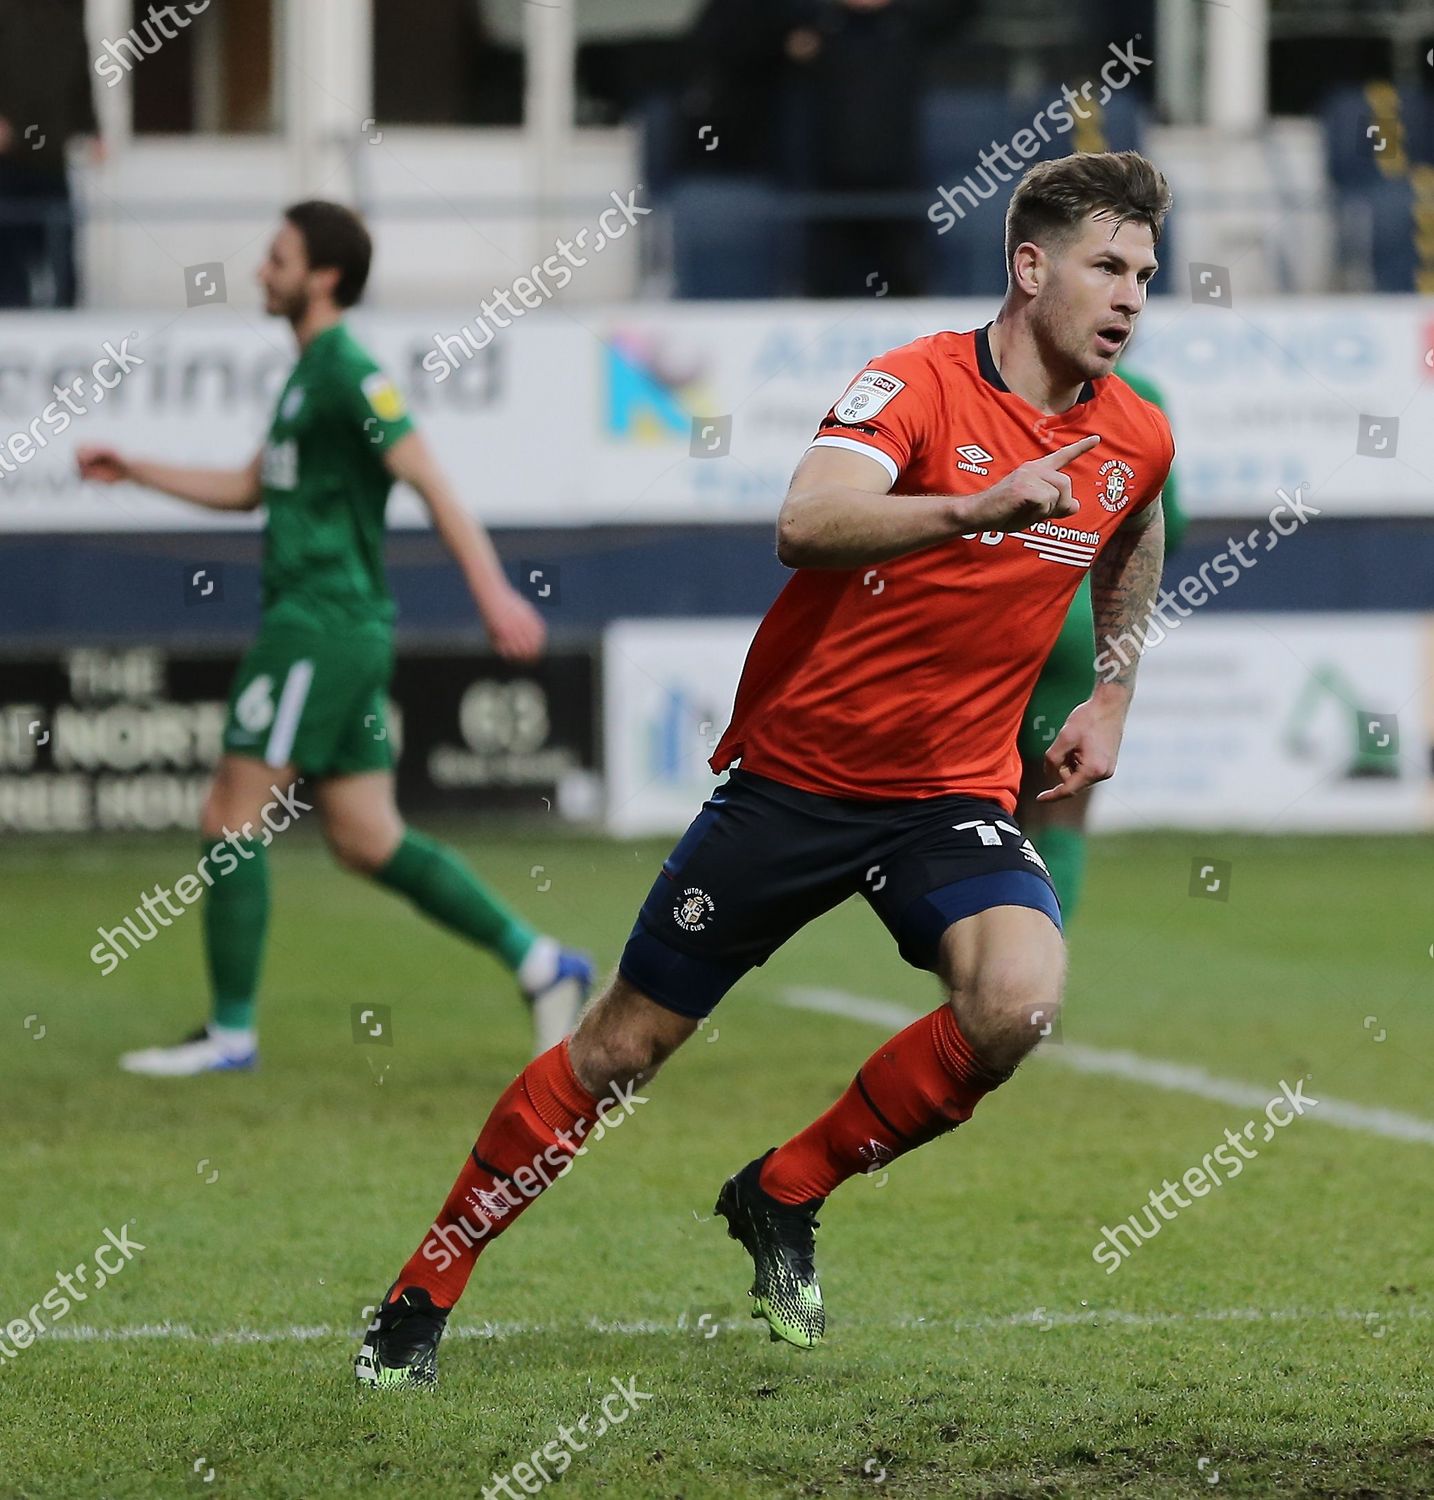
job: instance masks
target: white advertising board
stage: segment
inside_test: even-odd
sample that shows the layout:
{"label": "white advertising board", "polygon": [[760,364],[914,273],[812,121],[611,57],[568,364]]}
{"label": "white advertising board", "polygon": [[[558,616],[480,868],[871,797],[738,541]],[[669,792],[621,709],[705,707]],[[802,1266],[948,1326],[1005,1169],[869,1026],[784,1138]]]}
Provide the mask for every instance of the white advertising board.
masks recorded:
{"label": "white advertising board", "polygon": [[[894,303],[551,305],[474,338],[481,351],[463,355],[459,335],[478,309],[362,313],[353,326],[409,396],[410,406],[476,513],[493,525],[567,526],[653,522],[770,521],[819,420],[869,358],[928,332],[981,325],[996,311],[986,300]],[[1434,306],[1427,298],[1388,297],[1265,300],[1224,309],[1170,297],[1152,301],[1130,361],[1163,387],[1177,439],[1183,496],[1192,515],[1265,515],[1280,489],[1300,485],[1325,516],[1434,513]],[[175,311],[0,316],[0,530],[126,530],[236,524],[234,516],[217,516],[133,490],[81,486],[73,474],[73,448],[79,442],[107,442],[173,461],[239,465],[258,448],[293,350],[286,325],[228,304]],[[57,433],[42,419],[56,386],[82,375],[124,338],[143,362]],[[412,496],[398,496],[391,516],[401,526],[423,520]],[[436,358],[439,336],[455,354],[447,363]]]}
{"label": "white advertising board", "polygon": [[[1424,615],[1250,614],[1191,618],[1146,654],[1116,776],[1094,793],[1094,828],[1185,827],[1272,833],[1315,831],[1410,831],[1434,825],[1431,743],[1434,621]],[[604,642],[604,733],[609,831],[621,835],[681,832],[716,782],[705,763],[728,720],[743,660],[757,620],[708,621],[627,621],[611,627]]]}
{"label": "white advertising board", "polygon": [[759,620],[726,619],[709,621],[651,620],[618,621],[605,632],[603,646],[603,733],[606,782],[606,827],[621,836],[681,831],[692,821],[717,781],[706,764],[728,722],[745,655]]}
{"label": "white advertising board", "polygon": [[1431,627],[1425,615],[1250,614],[1192,618],[1145,655],[1116,777],[1096,792],[1092,819],[1096,828],[1167,826],[1238,829],[1269,834],[1321,830],[1410,832],[1431,822],[1430,710]]}

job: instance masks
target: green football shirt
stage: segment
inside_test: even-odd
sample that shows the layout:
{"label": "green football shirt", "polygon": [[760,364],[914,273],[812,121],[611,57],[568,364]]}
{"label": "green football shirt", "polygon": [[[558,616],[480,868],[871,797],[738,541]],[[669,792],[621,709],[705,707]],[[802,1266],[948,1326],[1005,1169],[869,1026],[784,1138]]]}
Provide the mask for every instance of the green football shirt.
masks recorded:
{"label": "green football shirt", "polygon": [[[1165,549],[1167,554],[1179,550],[1187,528],[1187,519],[1180,503],[1176,472],[1173,465],[1162,488],[1162,505],[1165,527]],[[1160,391],[1152,380],[1122,367],[1119,371],[1120,378],[1144,399],[1164,410],[1165,404]]]}
{"label": "green football shirt", "polygon": [[384,454],[413,428],[399,391],[341,323],[316,336],[302,353],[280,394],[262,458],[262,500],[267,512],[262,582],[264,624],[387,635],[396,616],[383,564],[385,508],[393,481],[384,464]]}

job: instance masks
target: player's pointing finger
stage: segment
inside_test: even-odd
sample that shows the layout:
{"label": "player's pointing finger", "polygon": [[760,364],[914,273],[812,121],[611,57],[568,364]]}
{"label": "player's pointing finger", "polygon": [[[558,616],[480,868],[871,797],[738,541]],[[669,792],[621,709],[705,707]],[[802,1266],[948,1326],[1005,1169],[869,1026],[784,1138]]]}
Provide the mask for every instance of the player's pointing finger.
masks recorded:
{"label": "player's pointing finger", "polygon": [[1041,462],[1054,465],[1058,468],[1062,468],[1102,441],[1100,435],[1090,434],[1066,445],[1047,456]]}

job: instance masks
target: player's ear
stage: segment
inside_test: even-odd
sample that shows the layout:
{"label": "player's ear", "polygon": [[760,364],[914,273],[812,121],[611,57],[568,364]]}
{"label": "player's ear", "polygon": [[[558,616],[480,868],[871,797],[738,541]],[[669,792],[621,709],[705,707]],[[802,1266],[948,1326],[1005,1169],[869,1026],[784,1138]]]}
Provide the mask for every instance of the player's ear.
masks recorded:
{"label": "player's ear", "polygon": [[310,276],[318,279],[317,288],[321,293],[330,299],[334,299],[338,284],[341,277],[341,271],[336,267],[311,268]]}
{"label": "player's ear", "polygon": [[1044,251],[1033,242],[1027,241],[1017,246],[1013,254],[1011,273],[1014,284],[1029,296],[1035,296],[1048,264]]}

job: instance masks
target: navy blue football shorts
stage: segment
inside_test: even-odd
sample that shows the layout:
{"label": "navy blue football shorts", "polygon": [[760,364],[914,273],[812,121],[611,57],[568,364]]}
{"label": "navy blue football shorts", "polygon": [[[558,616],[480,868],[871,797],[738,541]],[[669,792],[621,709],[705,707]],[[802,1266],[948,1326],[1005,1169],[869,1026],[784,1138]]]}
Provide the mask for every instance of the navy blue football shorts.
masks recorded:
{"label": "navy blue football shorts", "polygon": [[752,967],[762,965],[792,934],[854,894],[863,897],[895,938],[902,956],[915,967],[935,971],[941,938],[951,923],[995,906],[1014,905],[1041,910],[1060,929],[1060,908],[1045,866],[1009,814],[996,802],[960,795],[882,802],[816,795],[740,769],[716,789],[663,865],[638,915],[620,961],[621,975],[652,1000],[677,1013],[697,1019],[709,1015],[726,992]]}

